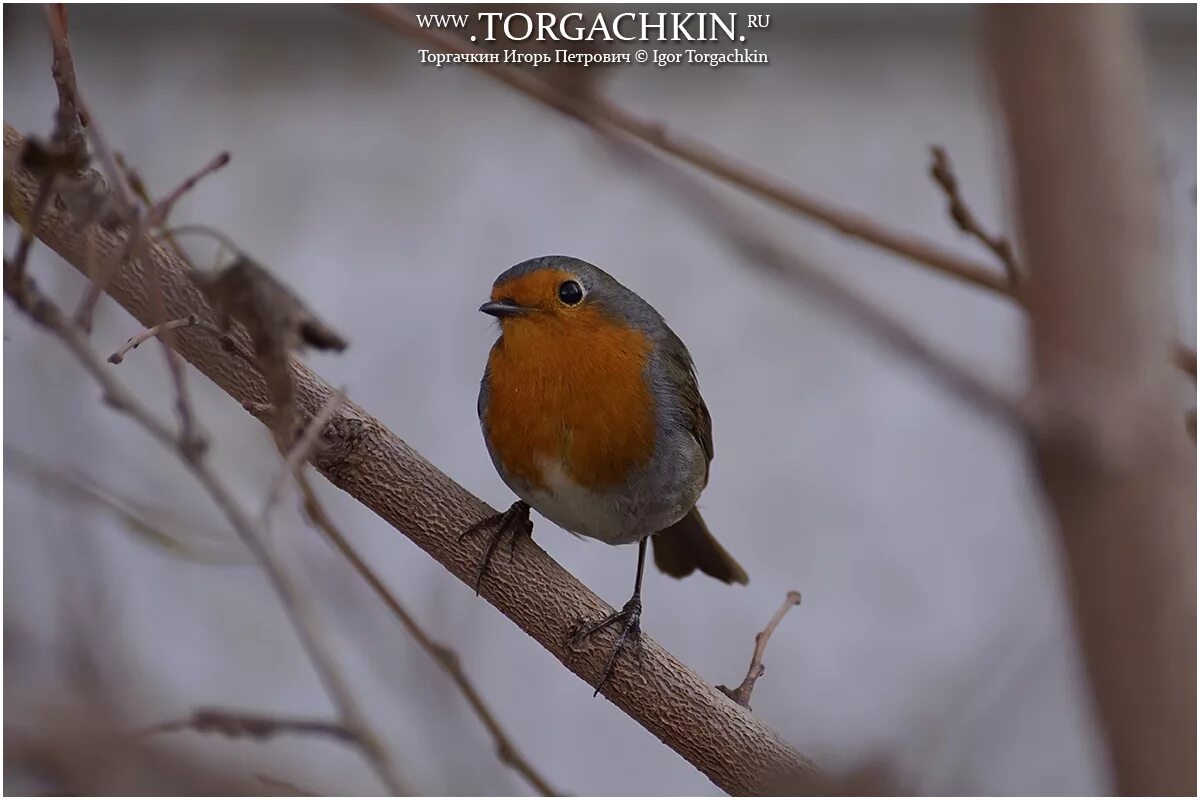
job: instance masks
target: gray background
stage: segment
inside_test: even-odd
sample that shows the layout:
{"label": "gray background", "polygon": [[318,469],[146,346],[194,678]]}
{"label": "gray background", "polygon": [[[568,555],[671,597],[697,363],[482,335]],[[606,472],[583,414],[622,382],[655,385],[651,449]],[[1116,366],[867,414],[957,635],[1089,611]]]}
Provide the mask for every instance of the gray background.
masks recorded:
{"label": "gray background", "polygon": [[[914,791],[937,793],[1087,793],[1106,790],[1044,511],[1017,443],[835,318],[753,273],[659,195],[608,160],[585,131],[464,68],[419,67],[414,46],[346,12],[321,8],[125,7],[73,9],[72,34],[80,81],[110,137],[160,192],[225,148],[234,162],[186,198],[174,219],[216,225],[286,279],[353,343],[342,357],[312,356],[311,364],[458,481],[498,507],[513,499],[491,467],[474,418],[477,383],[495,331],[477,309],[500,270],[536,254],[569,253],[601,265],[656,306],[691,349],[714,422],[716,457],[702,512],[753,578],[747,588],[647,574],[645,629],[713,684],[740,681],[757,632],[791,588],[805,596],[773,640],[753,709],[805,753],[832,767],[886,758]],[[963,8],[772,8],[772,27],[746,43],[770,54],[770,66],[630,68],[608,75],[614,100],[844,206],[986,260],[952,228],[926,172],[929,143],[947,145],[973,208],[996,229],[1008,229],[1001,136],[970,15]],[[58,645],[82,629],[94,644],[103,679],[134,722],[155,722],[208,703],[291,714],[325,714],[329,705],[264,579],[252,565],[196,566],[135,540],[111,518],[36,492],[9,464],[4,483],[6,640],[38,643],[5,672],[9,720],[70,700]],[[716,789],[698,772],[602,699],[395,531],[325,484],[330,507],[420,620],[457,652],[516,743],[559,789],[580,794],[708,794]],[[332,626],[351,677],[414,790],[437,794],[519,793],[528,787],[495,759],[489,738],[453,687],[287,505],[274,534],[292,544]],[[86,474],[176,515],[176,532],[233,538],[187,474],[134,427],[98,404],[96,389],[59,347],[5,309],[5,445]],[[817,265],[836,272],[991,380],[1019,392],[1025,373],[1023,318],[1012,304],[740,198]],[[1144,12],[1183,339],[1195,341],[1195,10],[1180,6]],[[286,777],[319,792],[376,792],[378,785],[352,752],[323,741],[226,742],[185,734],[171,741],[217,763]],[[55,99],[39,8],[5,8],[4,120],[24,131],[48,132]],[[264,430],[193,371],[192,387],[219,466],[248,506],[256,507],[277,462]],[[627,598],[636,552],[576,539],[537,519],[536,538],[552,555],[612,604]],[[166,415],[171,409],[161,355],[149,346],[130,356],[119,372]],[[37,251],[31,267],[53,294],[73,305],[83,282],[48,252]],[[102,301],[94,341],[109,351],[139,328],[120,308]]]}

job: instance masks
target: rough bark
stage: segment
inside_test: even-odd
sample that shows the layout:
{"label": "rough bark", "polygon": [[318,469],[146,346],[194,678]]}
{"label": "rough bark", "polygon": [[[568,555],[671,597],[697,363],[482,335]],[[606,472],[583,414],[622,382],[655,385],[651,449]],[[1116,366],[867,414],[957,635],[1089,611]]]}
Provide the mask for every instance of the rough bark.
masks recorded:
{"label": "rough bark", "polygon": [[[787,781],[818,780],[816,769],[776,733],[702,679],[643,632],[640,664],[621,663],[601,693],[730,794],[762,794]],[[494,511],[435,467],[357,404],[345,401],[326,430],[326,444],[312,461],[319,472],[406,536],[468,586],[472,584],[484,543],[481,536],[458,541],[459,532]],[[604,637],[577,654],[566,647],[570,629],[581,619],[596,620],[613,610],[531,541],[520,544],[514,559],[495,559],[480,594],[576,674],[594,686],[606,659],[612,638]],[[186,273],[187,266],[165,248],[150,245],[141,259],[124,265],[104,290],[144,326],[152,325],[147,262],[153,259],[162,278],[167,318],[180,318],[208,308]],[[225,350],[210,330],[200,325],[176,330],[179,354],[237,401],[259,407],[270,402],[261,375],[243,360]],[[96,225],[78,226],[61,203],[51,202],[35,233],[39,239],[85,275],[89,257],[101,264],[120,253],[126,231],[109,232]],[[27,219],[38,190],[38,180],[20,165],[13,167],[5,193],[5,212],[18,219]],[[292,363],[298,403],[315,415],[335,390],[298,360]],[[9,126],[5,127],[5,163],[24,140]],[[243,334],[235,337],[247,353],[251,349]],[[94,252],[89,256],[88,236],[94,237]]]}

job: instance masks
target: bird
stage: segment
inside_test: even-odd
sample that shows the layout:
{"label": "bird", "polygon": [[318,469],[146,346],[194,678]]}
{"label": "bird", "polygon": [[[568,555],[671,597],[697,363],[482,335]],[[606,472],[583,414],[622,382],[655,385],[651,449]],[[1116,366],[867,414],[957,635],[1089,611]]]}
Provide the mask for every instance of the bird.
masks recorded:
{"label": "bird", "polygon": [[477,592],[498,542],[509,535],[511,556],[519,537],[532,535],[531,507],[568,532],[612,545],[638,544],[638,559],[633,594],[621,610],[595,622],[581,621],[568,642],[576,650],[597,633],[618,625],[617,639],[594,691],[597,695],[610,676],[620,651],[640,638],[641,592],[648,540],[653,540],[654,563],[665,574],[681,579],[697,570],[726,583],[748,584],[748,574],[712,535],[695,505],[708,482],[713,445],[711,416],[699,391],[694,363],[685,345],[652,306],[599,267],[571,256],[551,255],[525,260],[500,274],[480,311],[499,319],[500,334],[489,352],[476,408],[487,449],[500,478],[520,498],[504,511],[481,520],[464,531],[461,538],[484,531],[492,533],[477,570],[475,588]]}

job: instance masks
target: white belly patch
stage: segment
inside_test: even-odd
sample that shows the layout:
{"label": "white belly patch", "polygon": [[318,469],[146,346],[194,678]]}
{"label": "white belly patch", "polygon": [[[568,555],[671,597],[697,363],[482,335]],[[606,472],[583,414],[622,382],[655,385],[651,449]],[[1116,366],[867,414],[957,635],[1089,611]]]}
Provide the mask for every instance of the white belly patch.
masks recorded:
{"label": "white belly patch", "polygon": [[538,459],[544,488],[535,488],[517,493],[537,511],[561,527],[573,533],[613,544],[620,544],[632,542],[653,531],[643,531],[637,514],[625,504],[629,501],[618,492],[600,492],[579,485],[570,478],[559,461],[551,459]]}

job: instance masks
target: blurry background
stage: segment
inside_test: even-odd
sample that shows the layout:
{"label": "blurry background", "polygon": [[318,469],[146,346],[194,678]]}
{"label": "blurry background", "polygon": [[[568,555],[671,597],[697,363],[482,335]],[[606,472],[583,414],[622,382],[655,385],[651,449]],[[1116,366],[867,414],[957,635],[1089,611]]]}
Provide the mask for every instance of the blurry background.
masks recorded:
{"label": "blurry background", "polygon": [[[217,226],[286,280],[352,342],[346,354],[309,361],[453,478],[499,508],[513,499],[491,467],[475,419],[476,391],[494,328],[476,309],[503,268],[535,255],[565,252],[599,264],[656,306],[691,349],[714,424],[716,460],[701,506],[708,522],[753,577],[748,588],[647,574],[645,629],[711,683],[738,683],[758,632],[791,588],[805,598],[773,638],[753,710],[807,755],[832,767],[886,757],[914,792],[1091,794],[1106,788],[1046,520],[1019,447],[1003,431],[958,404],[839,321],[751,272],[642,182],[607,159],[587,132],[463,67],[421,67],[413,45],[348,12],[323,7],[72,7],[71,31],[80,84],[110,137],[156,192],[165,192],[223,148],[233,164],[186,197],[173,219]],[[130,725],[155,723],[212,704],[283,714],[327,714],[325,696],[265,581],[177,461],[99,403],[95,386],[53,340],[6,312],[4,330],[6,747],[81,700],[80,683],[101,687]],[[964,8],[771,7],[772,28],[747,37],[772,63],[721,68],[634,66],[605,74],[612,99],[834,202],[986,260],[947,220],[942,196],[927,176],[930,143],[947,146],[971,206],[994,230],[1007,230],[1002,142],[970,15]],[[322,481],[331,510],[426,627],[455,650],[517,745],[559,790],[581,794],[708,794],[717,791],[702,775],[609,704],[403,537]],[[489,737],[451,684],[288,505],[275,524],[321,602],[353,681],[413,790],[433,794],[512,794],[529,788],[497,760]],[[738,197],[818,265],[845,277],[934,342],[1016,393],[1024,383],[1024,322],[1015,305]],[[1179,294],[1180,338],[1195,342],[1196,49],[1194,7],[1143,10]],[[161,741],[232,776],[271,773],[318,792],[378,792],[374,777],[352,751],[328,741],[287,737],[260,744],[178,733]],[[4,120],[25,132],[49,133],[56,101],[41,8],[4,8]],[[191,382],[216,460],[247,506],[257,507],[278,460],[263,428],[196,373]],[[137,538],[109,514],[38,488],[11,453],[15,449],[146,504],[172,533],[201,543],[220,565],[191,562]],[[627,598],[636,552],[576,539],[535,517],[537,541],[611,604]],[[119,373],[167,415],[170,397],[161,354],[150,345],[131,354]],[[54,295],[73,306],[84,283],[48,251],[35,249],[31,269]],[[94,340],[108,353],[140,328],[118,306],[102,300]],[[34,775],[9,773],[11,791],[35,791]]]}

